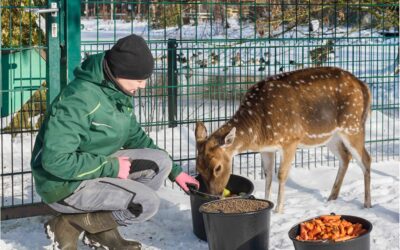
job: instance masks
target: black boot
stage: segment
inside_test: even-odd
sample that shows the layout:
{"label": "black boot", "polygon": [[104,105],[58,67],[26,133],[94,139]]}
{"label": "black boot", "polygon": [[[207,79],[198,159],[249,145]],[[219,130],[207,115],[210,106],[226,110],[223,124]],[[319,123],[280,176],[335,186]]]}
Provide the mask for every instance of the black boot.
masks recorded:
{"label": "black boot", "polygon": [[117,228],[115,228],[110,230],[93,234],[86,232],[83,238],[83,243],[91,247],[101,247],[110,250],[141,250],[141,245],[139,242],[126,240],[122,238],[122,237],[119,233]]}

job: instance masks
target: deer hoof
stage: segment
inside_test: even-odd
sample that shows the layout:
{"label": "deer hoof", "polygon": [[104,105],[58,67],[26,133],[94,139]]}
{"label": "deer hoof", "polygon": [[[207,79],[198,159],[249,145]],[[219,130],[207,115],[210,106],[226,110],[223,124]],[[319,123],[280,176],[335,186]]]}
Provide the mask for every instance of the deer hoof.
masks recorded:
{"label": "deer hoof", "polygon": [[372,206],[371,207],[371,202],[366,202],[365,204],[364,202],[364,207],[367,208],[371,208]]}
{"label": "deer hoof", "polygon": [[336,200],[338,196],[336,195],[330,195],[328,199],[328,201],[335,200]]}

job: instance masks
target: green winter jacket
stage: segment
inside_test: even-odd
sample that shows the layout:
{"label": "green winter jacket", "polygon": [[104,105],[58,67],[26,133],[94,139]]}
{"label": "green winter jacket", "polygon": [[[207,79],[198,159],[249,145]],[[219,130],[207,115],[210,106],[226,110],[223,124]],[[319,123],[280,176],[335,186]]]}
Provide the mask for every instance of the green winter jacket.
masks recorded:
{"label": "green winter jacket", "polygon": [[[70,84],[63,89],[59,96],[55,98],[37,137],[32,154],[31,165],[37,192],[43,199],[47,203],[57,202],[70,195],[82,181],[102,177],[117,177],[119,168],[118,158],[109,156],[120,149],[151,148],[158,149],[151,138],[143,131],[133,112],[132,98],[117,89],[112,82],[105,80],[103,69],[104,52],[90,57],[83,62],[81,66],[76,68],[74,72],[75,78]],[[173,182],[182,169],[179,165],[174,164],[169,177]]]}

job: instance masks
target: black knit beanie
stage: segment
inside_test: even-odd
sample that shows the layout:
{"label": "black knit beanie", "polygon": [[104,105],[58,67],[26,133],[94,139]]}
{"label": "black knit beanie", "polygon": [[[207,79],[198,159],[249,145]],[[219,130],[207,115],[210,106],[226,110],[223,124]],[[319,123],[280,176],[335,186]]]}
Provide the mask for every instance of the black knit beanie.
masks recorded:
{"label": "black knit beanie", "polygon": [[111,49],[106,52],[105,58],[110,69],[112,73],[115,77],[137,80],[144,80],[150,77],[153,71],[154,65],[154,60],[150,50],[145,41],[142,37],[133,34],[126,37],[119,39],[115,45]]}

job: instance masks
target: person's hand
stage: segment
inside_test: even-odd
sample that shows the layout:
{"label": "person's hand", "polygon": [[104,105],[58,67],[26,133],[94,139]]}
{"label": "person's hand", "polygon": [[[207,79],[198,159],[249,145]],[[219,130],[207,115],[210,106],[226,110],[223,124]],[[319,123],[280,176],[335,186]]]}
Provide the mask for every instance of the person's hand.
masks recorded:
{"label": "person's hand", "polygon": [[175,182],[187,193],[189,193],[189,189],[188,184],[190,185],[191,184],[196,186],[196,189],[199,189],[200,185],[198,181],[196,179],[184,172],[182,172],[176,177]]}
{"label": "person's hand", "polygon": [[116,157],[118,158],[119,166],[118,178],[125,179],[129,178],[128,177],[131,165],[131,163],[129,159],[129,157],[123,156],[119,156],[121,157]]}

